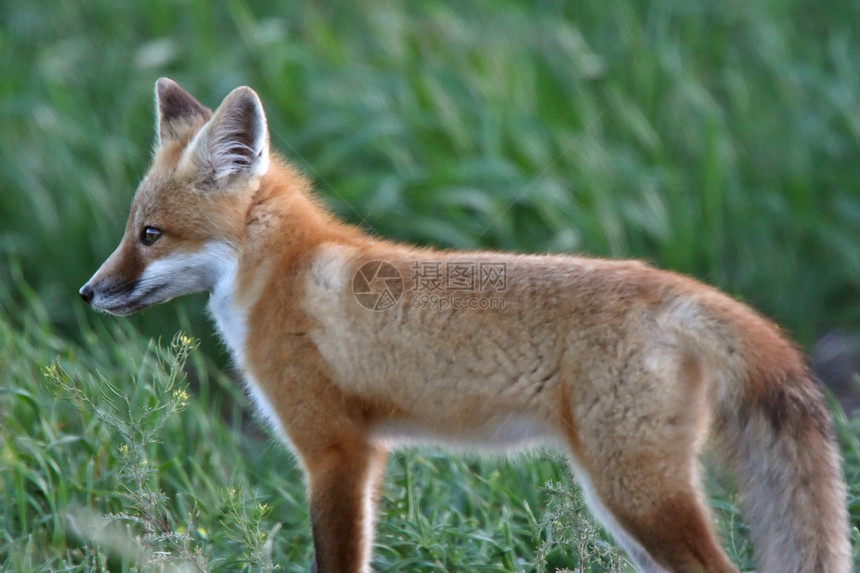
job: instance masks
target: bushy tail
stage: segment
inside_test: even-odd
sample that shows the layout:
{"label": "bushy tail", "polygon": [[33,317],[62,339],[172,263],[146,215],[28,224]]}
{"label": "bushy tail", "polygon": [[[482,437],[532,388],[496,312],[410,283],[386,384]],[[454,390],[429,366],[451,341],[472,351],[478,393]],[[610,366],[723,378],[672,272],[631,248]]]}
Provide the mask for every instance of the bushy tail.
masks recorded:
{"label": "bushy tail", "polygon": [[852,569],[845,487],[840,458],[829,415],[819,388],[804,369],[796,368],[792,372],[770,373],[749,381],[742,396],[726,397],[717,416],[719,432],[725,440],[730,461],[735,466],[745,518],[750,525],[759,569],[763,573],[847,573]]}

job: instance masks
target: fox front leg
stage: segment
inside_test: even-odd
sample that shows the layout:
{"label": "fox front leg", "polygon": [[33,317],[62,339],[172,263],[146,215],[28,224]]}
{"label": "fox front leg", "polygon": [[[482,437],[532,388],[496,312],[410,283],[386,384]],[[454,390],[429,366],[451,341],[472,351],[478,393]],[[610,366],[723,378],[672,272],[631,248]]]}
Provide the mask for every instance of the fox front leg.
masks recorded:
{"label": "fox front leg", "polygon": [[384,449],[370,445],[353,443],[328,446],[320,457],[307,465],[310,514],[315,553],[311,573],[369,573],[377,500],[384,470],[387,453]]}

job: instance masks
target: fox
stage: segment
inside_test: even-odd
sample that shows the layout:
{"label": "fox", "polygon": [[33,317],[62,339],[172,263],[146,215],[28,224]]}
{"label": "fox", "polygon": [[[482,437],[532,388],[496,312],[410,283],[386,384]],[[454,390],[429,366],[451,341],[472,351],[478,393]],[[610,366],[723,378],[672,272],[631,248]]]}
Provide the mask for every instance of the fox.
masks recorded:
{"label": "fox", "polygon": [[387,455],[393,448],[435,443],[469,451],[506,452],[544,444],[564,452],[592,511],[641,572],[737,572],[721,545],[701,481],[703,452],[712,452],[736,481],[759,572],[848,573],[851,567],[846,485],[829,409],[798,348],[773,321],[711,286],[636,260],[614,260],[562,254],[534,255],[487,251],[473,252],[411,246],[382,238],[335,218],[316,196],[310,180],[272,148],[261,98],[249,87],[237,87],[212,112],[170,78],[155,83],[156,139],[151,166],[135,192],[125,230],[117,248],[78,292],[96,310],[123,316],[192,292],[209,292],[208,310],[255,407],[297,459],[305,478],[314,554],[310,569],[318,573],[369,573],[373,538]]}

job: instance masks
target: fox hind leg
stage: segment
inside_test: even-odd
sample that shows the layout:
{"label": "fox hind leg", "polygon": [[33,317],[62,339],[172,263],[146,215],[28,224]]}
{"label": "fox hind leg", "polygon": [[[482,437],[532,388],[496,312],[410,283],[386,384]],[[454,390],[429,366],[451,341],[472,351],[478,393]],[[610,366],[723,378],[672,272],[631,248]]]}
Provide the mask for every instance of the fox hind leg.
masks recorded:
{"label": "fox hind leg", "polygon": [[649,516],[632,515],[623,508],[614,511],[640,544],[656,562],[667,565],[670,571],[697,573],[711,572],[718,573],[737,573],[737,569],[730,562],[720,547],[711,528],[709,515],[695,495],[685,492],[681,492],[668,499],[659,500],[653,513]]}
{"label": "fox hind leg", "polygon": [[[710,514],[701,500],[698,491],[691,487],[667,488],[655,491],[649,488],[594,486],[589,475],[582,471],[578,472],[590,508],[636,565],[639,571],[650,573],[679,572],[690,573],[710,572],[721,573],[738,573],[719,545],[711,525]],[[617,473],[611,480],[617,485],[627,480],[619,481]],[[641,476],[632,476],[635,483]]]}
{"label": "fox hind leg", "polygon": [[630,535],[617,521],[613,515],[606,507],[595,491],[588,475],[574,466],[573,471],[577,476],[589,507],[595,516],[611,534],[615,541],[627,554],[630,559],[634,562],[641,573],[667,573],[667,569],[659,565],[635,538]]}
{"label": "fox hind leg", "polygon": [[[616,447],[583,449],[582,442],[578,443],[580,455],[574,455],[575,464],[574,469],[579,477],[591,508],[642,572],[696,572],[737,573],[736,569],[721,548],[713,528],[711,515],[705,504],[703,491],[698,485],[698,461],[692,447],[684,447],[684,438],[679,436],[672,443],[676,450],[647,453],[655,445],[642,443],[636,433],[627,433],[617,437]],[[583,460],[582,450],[590,454]]]}

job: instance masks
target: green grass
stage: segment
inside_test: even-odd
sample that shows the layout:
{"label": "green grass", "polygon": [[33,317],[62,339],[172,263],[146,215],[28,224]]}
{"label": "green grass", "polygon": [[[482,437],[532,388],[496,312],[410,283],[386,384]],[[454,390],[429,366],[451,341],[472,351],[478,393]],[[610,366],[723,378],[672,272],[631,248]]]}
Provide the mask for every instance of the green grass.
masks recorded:
{"label": "green grass", "polygon": [[[240,83],[255,87],[266,106],[274,145],[313,179],[323,199],[340,216],[382,236],[436,246],[638,257],[703,279],[752,304],[782,324],[807,348],[822,330],[860,327],[860,70],[860,6],[833,0],[650,2],[557,1],[320,3],[93,0],[88,2],[6,0],[0,4],[0,528],[0,568],[15,570],[126,570],[205,563],[211,570],[266,569],[272,560],[286,570],[307,571],[311,547],[300,473],[287,453],[248,419],[247,403],[225,372],[223,355],[202,315],[203,297],[197,296],[124,320],[94,316],[76,300],[76,290],[111,251],[121,235],[131,195],[148,162],[153,136],[152,88],[158,76],[171,76],[211,106]],[[594,571],[614,569],[616,555],[582,517],[577,490],[555,485],[569,483],[563,464],[546,451],[521,460],[476,461],[422,451],[398,454],[390,462],[375,565],[380,571],[547,570],[578,565],[572,545],[588,553]],[[189,399],[180,407],[166,383],[185,385],[165,345],[149,343],[181,329],[203,340],[187,361]],[[860,524],[860,429],[857,419],[837,421],[846,459],[853,524]],[[714,500],[734,559],[748,566],[749,550],[732,498],[718,489]],[[152,440],[124,433],[136,420],[148,420]],[[116,392],[131,401],[120,416]]]}

